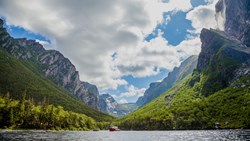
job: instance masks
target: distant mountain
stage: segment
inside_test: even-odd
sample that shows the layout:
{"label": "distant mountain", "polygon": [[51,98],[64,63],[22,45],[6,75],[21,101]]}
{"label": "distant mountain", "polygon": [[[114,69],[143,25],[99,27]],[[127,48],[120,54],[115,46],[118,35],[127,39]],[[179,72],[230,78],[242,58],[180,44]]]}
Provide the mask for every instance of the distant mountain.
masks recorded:
{"label": "distant mountain", "polygon": [[115,99],[109,94],[102,94],[101,96],[100,94],[99,106],[101,110],[102,111],[114,116],[119,117],[125,116],[126,115],[130,113],[136,109],[137,109],[137,107],[135,103],[127,103],[121,104],[117,103]]}
{"label": "distant mountain", "polygon": [[115,114],[119,116],[117,117],[121,117],[125,116],[130,113],[136,110],[137,108],[138,110],[138,105],[137,107],[136,103],[121,103],[123,104],[118,104],[118,106],[116,108],[117,114]]}
{"label": "distant mountain", "polygon": [[70,61],[57,51],[51,50],[46,50],[38,43],[33,40],[21,39],[15,39],[11,37],[3,26],[3,22],[4,21],[0,20],[0,88],[0,94],[3,95],[9,92],[11,97],[16,99],[20,98],[23,91],[27,90],[27,98],[30,98],[39,103],[47,99],[48,102],[56,106],[59,105],[63,106],[67,110],[82,113],[94,118],[99,121],[104,120],[112,119],[112,117],[102,113],[94,110],[83,103],[85,103],[94,108],[98,109],[98,97],[99,95],[96,87],[85,82],[81,82],[79,79],[79,75],[74,66]]}
{"label": "distant mountain", "polygon": [[221,31],[210,29],[203,29],[200,36],[202,44],[201,53],[199,54],[197,67],[192,74],[188,76],[181,81],[177,82],[172,88],[151,102],[125,117],[119,122],[121,128],[128,129],[148,130],[183,129],[216,129],[220,128],[225,129],[232,128],[241,129],[239,128],[250,129],[250,119],[249,121],[250,112],[250,47],[249,43],[250,39],[249,33],[250,29],[249,22],[250,0],[220,0],[216,6],[216,12],[222,12],[226,18],[225,21],[225,31]]}
{"label": "distant mountain", "polygon": [[15,39],[10,36],[3,27],[3,21],[1,20],[0,34],[1,48],[5,50],[10,54],[21,61],[26,61],[31,65],[29,65],[33,70],[43,74],[48,78],[58,85],[61,86],[88,105],[95,109],[98,109],[98,101],[99,93],[97,89],[88,89],[89,85],[85,85],[86,82],[81,82],[79,78],[79,74],[74,65],[70,61],[70,60],[64,57],[60,52],[53,50],[45,50],[42,45],[33,40],[28,40],[24,38],[20,39]]}
{"label": "distant mountain", "polygon": [[116,108],[118,104],[113,97],[109,94],[103,94],[98,98],[100,98],[99,101],[99,106],[101,110],[101,111],[111,114],[115,115],[116,113],[117,115]]}
{"label": "distant mountain", "polygon": [[169,73],[167,77],[162,80],[161,82],[157,82],[151,83],[149,88],[145,91],[144,95],[138,98],[137,103],[136,101],[137,106],[142,106],[148,103],[162,94],[172,87],[175,83],[181,80],[187,76],[187,75],[191,74],[197,65],[198,57],[199,56],[192,56],[183,61],[179,67],[175,67],[173,71]]}

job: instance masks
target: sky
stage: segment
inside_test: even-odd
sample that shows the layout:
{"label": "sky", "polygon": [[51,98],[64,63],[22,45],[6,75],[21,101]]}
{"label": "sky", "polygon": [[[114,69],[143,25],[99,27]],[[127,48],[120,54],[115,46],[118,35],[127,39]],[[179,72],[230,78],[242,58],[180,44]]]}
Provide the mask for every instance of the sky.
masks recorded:
{"label": "sky", "polygon": [[215,28],[219,27],[215,19],[214,6],[218,0],[104,0],[26,0],[0,0],[0,16],[5,22],[5,26],[10,34],[14,37],[21,38],[33,39],[40,43],[47,49],[59,50],[65,57],[69,58],[79,72],[81,80],[94,84],[98,87],[100,94],[109,93],[120,103],[135,102],[139,96],[142,96],[150,83],[160,81],[168,75],[168,72],[172,71],[174,67],[178,67],[183,60],[192,55],[199,55],[201,43],[199,35],[202,28]]}

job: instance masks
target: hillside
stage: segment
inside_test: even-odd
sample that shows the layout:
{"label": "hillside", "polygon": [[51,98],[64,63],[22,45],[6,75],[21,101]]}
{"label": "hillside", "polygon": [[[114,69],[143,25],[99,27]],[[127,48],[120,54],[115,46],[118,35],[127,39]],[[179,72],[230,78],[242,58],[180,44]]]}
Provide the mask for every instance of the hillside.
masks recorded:
{"label": "hillside", "polygon": [[[0,50],[0,94],[3,95],[9,93],[11,97],[16,99],[20,99],[21,95],[24,91],[27,91],[27,98],[32,99],[37,103],[44,101],[44,99],[55,106],[59,105],[63,106],[65,110],[72,111],[85,114],[93,118],[98,121],[105,121],[113,119],[113,117],[103,113],[96,111],[85,104],[67,91],[63,88],[47,78],[41,71],[41,64],[37,63],[31,59],[37,59],[29,55],[29,52],[23,52],[22,48],[18,53],[18,46],[14,43],[20,40],[15,40],[9,37],[6,43],[6,36],[9,36],[7,32],[2,28],[0,34],[1,35]],[[12,55],[10,55],[2,45],[7,46],[7,44],[14,44],[7,49],[13,49],[13,54],[23,56],[30,56],[30,60],[24,59],[18,59]],[[43,50],[43,48],[38,48],[41,46],[37,46],[33,51],[36,53],[34,50]],[[21,55],[25,53],[27,55]]]}
{"label": "hillside", "polygon": [[[199,54],[197,67],[192,74],[188,76],[183,80],[177,83],[174,87],[151,102],[125,117],[117,122],[123,129],[150,130],[183,129],[197,129],[236,128],[250,128],[250,60],[249,33],[249,24],[242,24],[237,20],[233,20],[231,16],[239,16],[241,20],[248,21],[249,19],[249,1],[245,0],[241,0],[240,2],[232,0],[220,0],[216,7],[216,12],[219,12],[224,9],[227,9],[226,16],[225,31],[203,29],[200,36],[202,44],[201,53]],[[234,11],[232,13],[230,9]]]}
{"label": "hillside", "polygon": [[247,76],[242,78],[230,86],[217,92],[212,95],[206,97],[202,95],[197,91],[197,87],[191,87],[189,84],[193,76],[190,76],[185,79],[177,84],[170,90],[154,100],[148,104],[140,108],[131,114],[123,118],[117,123],[122,129],[145,130],[160,130],[183,129],[213,129],[217,126],[221,128],[250,128],[250,122],[249,118],[250,114],[250,89],[250,75]]}
{"label": "hillside", "polygon": [[3,26],[3,22],[0,18],[0,45],[2,49],[3,49],[23,63],[34,72],[38,73],[43,75],[49,79],[57,85],[62,87],[70,93],[88,105],[95,109],[99,109],[98,105],[99,93],[97,87],[86,82],[80,81],[79,73],[71,62],[71,61],[58,51],[54,50],[45,50],[43,46],[34,40],[29,40],[25,38],[21,38],[17,39],[12,38]]}
{"label": "hillside", "polygon": [[145,92],[143,96],[139,97],[137,101],[136,102],[137,106],[142,106],[148,103],[159,96],[163,93],[170,89],[173,85],[184,78],[188,75],[191,74],[196,67],[197,66],[198,56],[192,55],[194,56],[191,56],[182,62],[179,67],[175,67],[172,72],[170,72],[166,78],[165,78],[160,82],[155,82],[150,84],[150,86]]}
{"label": "hillside", "polygon": [[0,87],[0,94],[5,95],[8,91],[11,97],[16,99],[20,99],[22,95],[21,95],[26,89],[27,93],[27,98],[35,99],[34,100],[37,104],[45,99],[47,99],[51,105],[52,104],[56,106],[59,105],[63,106],[65,110],[72,111],[79,113],[83,113],[99,121],[113,119],[109,116],[100,112],[96,111],[85,104],[73,96],[62,88],[56,85],[41,74],[36,73],[32,71],[21,62],[4,51],[0,49]]}

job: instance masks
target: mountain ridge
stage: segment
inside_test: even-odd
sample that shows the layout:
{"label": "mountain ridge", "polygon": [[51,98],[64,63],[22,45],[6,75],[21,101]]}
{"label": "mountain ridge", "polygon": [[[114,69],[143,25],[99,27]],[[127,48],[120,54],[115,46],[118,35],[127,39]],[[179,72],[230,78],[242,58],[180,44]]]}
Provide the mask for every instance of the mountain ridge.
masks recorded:
{"label": "mountain ridge", "polygon": [[[55,83],[52,78],[48,79],[49,75],[44,74],[45,70],[56,64],[55,60],[47,59],[50,65],[44,65],[36,60],[41,59],[48,58],[49,53],[59,54],[52,57],[64,58],[61,60],[67,60],[60,65],[65,66],[70,65],[73,72],[78,73],[68,59],[67,59],[61,54],[56,51],[46,51],[40,44],[33,40],[26,40],[25,38],[17,39],[12,38],[3,27],[3,22],[4,21],[0,20],[0,71],[0,94],[4,95],[8,93],[10,97],[18,100],[22,97],[21,94],[26,90],[28,99],[33,99],[36,103],[40,103],[46,99],[48,103],[57,106],[62,105],[65,110],[83,114],[93,118],[97,121],[109,121],[115,118],[103,113],[95,110],[88,106],[82,101],[72,94],[67,90],[60,85]],[[53,74],[53,71],[49,71],[49,73]],[[89,91],[93,88],[89,87]]]}
{"label": "mountain ridge", "polygon": [[187,59],[183,61],[179,67],[175,67],[172,72],[169,72],[168,76],[161,81],[162,82],[157,82],[151,83],[149,87],[145,92],[143,96],[139,97],[137,101],[136,102],[137,106],[142,106],[148,103],[159,96],[163,93],[169,89],[177,82],[183,79],[184,78],[194,70],[197,64],[198,58],[199,57],[194,55],[187,58]]}
{"label": "mountain ridge", "polygon": [[83,86],[87,86],[86,82],[81,82],[80,79],[79,74],[75,67],[68,58],[65,58],[63,54],[58,51],[54,50],[45,50],[42,45],[34,40],[28,40],[25,38],[13,39],[3,27],[3,20],[0,20],[1,47],[16,58],[21,60],[31,62],[29,63],[35,64],[34,70],[38,71],[43,74],[48,78],[58,85],[64,87],[68,91],[88,105],[95,109],[99,109],[98,104],[99,93],[98,90],[91,91]]}

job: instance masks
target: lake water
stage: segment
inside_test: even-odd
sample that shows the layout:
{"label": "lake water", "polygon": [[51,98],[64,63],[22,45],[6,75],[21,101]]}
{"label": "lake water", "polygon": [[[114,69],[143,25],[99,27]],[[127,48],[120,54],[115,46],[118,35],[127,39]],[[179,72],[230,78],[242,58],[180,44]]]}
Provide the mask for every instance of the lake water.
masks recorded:
{"label": "lake water", "polygon": [[212,130],[204,131],[206,130],[196,131],[139,131],[120,131],[116,132],[102,131],[84,131],[80,132],[74,131],[43,131],[39,130],[19,131],[10,131],[2,130],[0,133],[0,140],[3,141],[217,141],[236,140],[243,141],[247,140],[250,141],[250,130]]}

